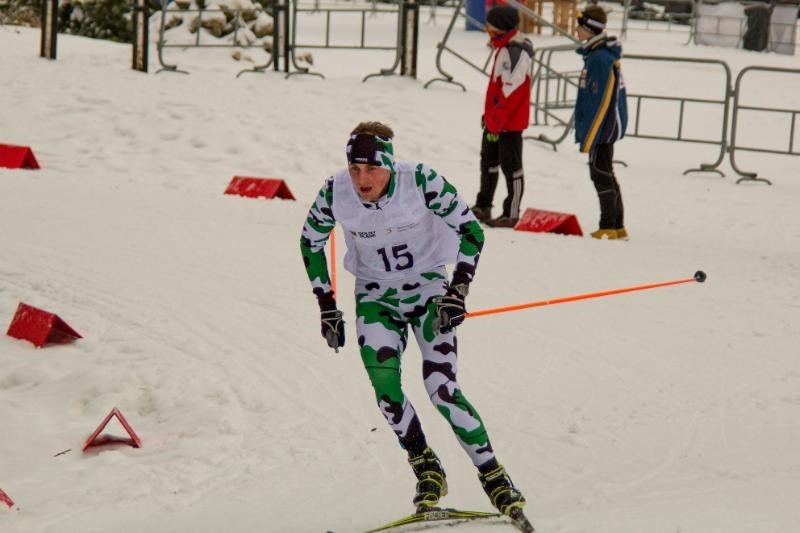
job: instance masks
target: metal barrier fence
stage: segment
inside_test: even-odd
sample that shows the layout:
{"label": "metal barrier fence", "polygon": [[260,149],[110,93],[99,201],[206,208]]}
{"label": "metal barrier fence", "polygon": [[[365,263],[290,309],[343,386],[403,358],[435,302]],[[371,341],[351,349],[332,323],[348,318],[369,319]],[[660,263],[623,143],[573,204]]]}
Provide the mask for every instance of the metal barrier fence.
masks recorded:
{"label": "metal barrier fence", "polygon": [[435,60],[436,68],[443,77],[432,78],[425,83],[422,87],[427,88],[437,81],[456,85],[466,92],[466,87],[463,83],[455,81],[454,76],[445,71],[442,65],[442,59],[444,52],[448,52],[469,66],[488,77],[488,70],[492,55],[492,51],[489,52],[482,66],[477,65],[461,54],[452,48],[447,44],[456,23],[462,17],[477,27],[486,27],[481,22],[468,15],[463,9],[466,0],[459,0],[456,4],[450,21],[442,39],[437,45],[437,52]]}
{"label": "metal barrier fence", "polygon": [[[473,18],[464,11],[465,0],[457,0],[454,5],[454,10],[449,24],[441,41],[437,43],[436,68],[442,76],[428,80],[424,85],[425,89],[435,82],[442,82],[456,85],[466,91],[465,85],[455,80],[454,76],[445,71],[442,65],[442,59],[445,52],[447,52],[474,69],[488,77],[492,53],[491,49],[481,67],[448,45],[448,41],[457,22],[462,19],[477,28],[485,28],[485,24]],[[552,29],[553,33],[565,36],[572,41],[577,42],[569,33],[539,15],[526,6],[514,0],[506,0],[506,4],[516,7],[520,12],[525,14],[538,24]],[[538,56],[539,52],[535,50],[534,65],[539,62]]]}
{"label": "metal barrier fence", "polygon": [[[771,181],[765,178],[758,177],[756,172],[743,171],[738,168],[735,158],[736,151],[746,151],[788,155],[800,155],[800,151],[795,145],[795,131],[799,124],[798,119],[800,108],[794,109],[789,109],[774,107],[767,107],[766,105],[752,106],[740,105],[740,98],[742,91],[742,80],[746,74],[756,71],[785,74],[800,76],[800,69],[788,69],[768,67],[751,66],[743,69],[738,75],[735,82],[733,106],[733,115],[731,127],[730,162],[733,169],[742,177],[738,179],[737,183],[744,181],[762,181],[771,185]],[[789,117],[788,136],[787,149],[776,149],[742,145],[737,143],[737,135],[739,119],[739,115],[742,111],[765,113],[771,115],[779,114]]]}
{"label": "metal barrier fence", "polygon": [[[287,78],[294,75],[311,75],[325,78],[322,73],[313,71],[308,67],[300,64],[297,51],[304,49],[379,50],[394,52],[394,61],[391,66],[366,76],[364,80],[377,76],[394,74],[403,60],[403,17],[411,11],[417,11],[417,3],[405,3],[401,0],[379,4],[374,2],[360,6],[347,7],[325,6],[318,0],[303,6],[299,0],[276,0],[270,9],[257,6],[252,10],[235,9],[226,24],[233,27],[233,31],[227,42],[222,42],[218,39],[203,39],[203,22],[220,18],[220,10],[180,8],[176,6],[165,9],[162,5],[158,44],[158,59],[161,67],[157,72],[163,71],[189,73],[176,65],[165,63],[164,51],[169,48],[259,48],[265,50],[270,56],[267,63],[240,71],[237,76],[250,72],[264,72],[271,67],[276,71],[283,70]],[[372,44],[366,41],[368,18],[382,15],[397,16],[396,39],[392,45]],[[351,44],[333,44],[334,19],[355,15],[360,19],[358,30],[358,42]],[[250,16],[264,13],[273,19],[273,34],[263,39],[251,39],[245,27],[244,13]],[[170,42],[167,35],[171,23],[168,17],[193,16],[191,24],[196,27],[192,41]],[[300,42],[302,28],[298,29],[302,15],[320,15],[325,18],[321,42]]]}
{"label": "metal barrier fence", "polygon": [[[218,38],[203,40],[204,20],[209,22],[214,21],[219,22],[219,16],[226,17],[220,9],[206,9],[171,7],[166,6],[167,0],[162,0],[161,19],[157,44],[158,60],[161,67],[156,73],[163,71],[188,74],[187,70],[180,70],[176,64],[169,64],[165,62],[164,55],[165,50],[171,48],[254,48],[261,48],[271,55],[267,64],[260,68],[266,68],[275,61],[275,56],[273,51],[278,50],[281,33],[278,25],[274,25],[272,35],[267,39],[260,39],[250,40],[243,36],[249,33],[246,29],[246,22],[244,16],[244,10],[237,8],[233,11],[231,20],[224,23],[234,27],[229,42],[220,42]],[[172,18],[168,22],[168,17],[176,17],[183,23],[182,16],[195,17],[190,23],[196,28],[191,42],[170,42],[166,33],[172,26]],[[247,10],[248,16],[257,16],[263,13],[275,20],[275,11],[259,6],[251,10]]]}
{"label": "metal barrier fence", "polygon": [[[736,161],[736,151],[742,151],[786,155],[800,155],[795,133],[800,127],[800,110],[769,105],[770,99],[761,98],[757,105],[742,105],[741,100],[744,93],[741,80],[749,73],[755,71],[775,73],[796,76],[795,80],[800,80],[800,70],[753,66],[744,68],[738,75],[733,87],[731,69],[725,62],[717,60],[635,55],[625,55],[624,60],[665,61],[672,63],[696,63],[720,66],[724,75],[724,85],[721,89],[722,96],[716,99],[704,98],[690,98],[682,96],[628,93],[629,115],[629,125],[626,136],[650,139],[719,145],[719,155],[714,163],[701,163],[699,167],[686,170],[683,175],[693,172],[715,172],[724,177],[719,168],[728,153],[731,167],[740,177],[737,181],[758,181],[771,184],[770,180],[760,177],[756,173],[741,170]],[[786,119],[786,128],[783,140],[785,148],[749,145],[739,140],[738,134],[741,117],[744,113],[758,113],[771,116],[780,115]],[[678,102],[676,130],[673,135],[655,135],[642,132],[640,126],[644,101],[657,102]],[[685,118],[690,114],[686,104],[697,104],[716,107],[721,110],[721,118],[718,123],[719,133],[715,139],[690,137],[684,133]],[[560,136],[554,140],[543,134],[524,138],[548,143],[554,148],[566,139],[573,127],[574,115],[570,114],[569,120],[559,119],[564,128]],[[550,116],[550,110],[570,108],[575,102],[564,98],[554,102],[550,100],[538,101],[532,99],[532,105],[536,102],[540,110],[544,110]],[[547,83],[548,76],[540,76],[539,85]],[[548,49],[549,53],[561,51],[563,47]],[[548,63],[542,63],[543,68]],[[555,79],[555,75],[548,78]]]}
{"label": "metal barrier fence", "polygon": [[[619,18],[619,27],[613,9],[609,14],[608,28],[612,30],[618,29],[620,38],[625,39],[629,31],[683,32],[688,34],[687,45],[692,41],[694,33],[694,24],[696,17],[696,0],[671,0],[663,6],[663,12],[657,11],[655,6],[641,2],[634,4],[632,0],[622,0],[623,12]],[[689,8],[681,12],[668,11],[678,6],[685,6]]]}
{"label": "metal barrier fence", "polygon": [[800,27],[797,14],[800,9],[800,0],[785,0],[781,2],[748,2],[744,0],[724,3],[704,0],[692,0],[695,6],[692,36],[694,43],[748,49],[758,51],[769,51],[791,55],[795,55],[800,47],[800,41],[796,38]]}
{"label": "metal barrier fence", "polygon": [[573,43],[540,48],[536,50],[537,55],[532,76],[532,125],[549,125],[551,119],[565,127],[569,123],[553,111],[574,108],[574,97],[577,90],[580,70],[561,71],[552,66],[557,52],[568,51],[573,54],[578,44]]}
{"label": "metal barrier fence", "polygon": [[[401,0],[396,0],[392,3],[378,4],[374,2],[368,7],[352,7],[348,8],[334,7],[324,7],[317,0],[312,8],[299,7],[299,0],[292,1],[291,44],[289,48],[289,56],[292,64],[297,70],[288,74],[287,77],[297,74],[305,74],[318,76],[324,78],[324,74],[313,72],[308,68],[297,64],[295,52],[298,48],[311,49],[383,50],[396,52],[393,65],[376,73],[367,75],[364,80],[377,76],[394,74],[401,61],[403,17],[404,10]],[[367,15],[374,16],[380,14],[397,15],[396,39],[393,46],[369,44],[366,41],[366,25]],[[331,43],[332,20],[334,16],[339,16],[346,14],[356,14],[360,16],[359,39],[358,44],[348,45],[336,45]],[[300,13],[324,14],[325,18],[324,43],[298,43],[298,17]]]}
{"label": "metal barrier fence", "polygon": [[[724,62],[719,60],[656,56],[634,55],[624,55],[625,61],[634,60],[676,63],[693,63],[719,66],[724,72],[725,80],[721,98],[716,99],[690,98],[681,96],[661,95],[651,95],[628,93],[629,111],[630,116],[631,101],[635,102],[636,114],[633,131],[629,130],[626,134],[632,137],[720,145],[720,151],[717,159],[713,164],[701,163],[698,168],[688,169],[683,173],[711,171],[725,176],[717,167],[723,162],[725,156],[727,143],[727,129],[731,95],[732,97],[731,81],[732,77],[730,67]],[[676,132],[673,136],[645,134],[640,132],[640,122],[642,101],[677,101],[679,108]],[[721,106],[723,112],[719,136],[717,140],[694,138],[684,136],[683,126],[687,114],[686,103]]]}
{"label": "metal barrier fence", "polygon": [[[715,145],[719,145],[720,151],[716,161],[712,163],[702,163],[696,168],[687,169],[684,174],[695,172],[715,172],[724,176],[718,167],[724,160],[727,144],[727,128],[729,113],[729,101],[732,94],[730,68],[723,61],[702,59],[625,54],[624,60],[654,61],[659,62],[708,64],[720,66],[725,76],[720,98],[715,99],[668,95],[646,94],[628,92],[629,125],[625,136],[648,139],[689,142]],[[569,109],[570,113],[568,121],[560,117],[556,121],[565,128],[557,139],[552,139],[543,134],[526,138],[548,143],[555,149],[557,145],[566,139],[574,124],[574,96],[577,90],[577,77],[580,71],[571,71],[567,74],[559,73],[552,68],[550,58],[557,52],[573,51],[574,47],[562,46],[547,48],[544,53],[548,59],[542,62],[539,67],[546,72],[533,81],[539,82],[532,92],[532,104],[537,111],[544,113],[545,118],[554,116],[553,110]],[[687,104],[697,104],[720,107],[722,111],[722,118],[719,135],[717,139],[692,137],[685,135],[684,126],[688,112]],[[643,110],[647,102],[654,103],[672,102],[677,104],[678,108],[674,133],[670,135],[646,133],[642,129]],[[548,98],[550,84],[555,80],[558,84],[555,100]],[[538,125],[536,113],[532,125]],[[545,94],[544,101],[538,98],[541,93]]]}
{"label": "metal barrier fence", "polygon": [[[742,177],[737,182],[752,180],[770,183],[767,179],[757,177],[756,172],[744,172],[737,166],[735,155],[737,150],[787,155],[800,155],[800,148],[795,146],[795,131],[800,125],[800,110],[771,107],[765,101],[755,105],[742,105],[740,98],[742,91],[741,79],[748,73],[755,70],[795,75],[800,75],[800,70],[760,67],[747,67],[740,72],[733,87],[731,68],[723,61],[712,59],[655,56],[626,54],[623,61],[666,62],[673,64],[697,64],[718,67],[723,75],[717,97],[700,98],[671,94],[647,94],[628,91],[629,121],[627,136],[648,139],[705,144],[719,147],[717,158],[713,163],[700,163],[697,167],[685,170],[683,175],[694,172],[714,172],[722,176],[726,175],[719,168],[729,153],[731,168]],[[558,53],[569,53],[577,60],[574,51],[578,45],[575,39],[570,43],[536,49],[531,74],[531,126],[552,125],[564,127],[557,139],[553,139],[542,133],[523,137],[549,144],[554,148],[568,137],[574,123],[574,104],[580,70],[560,70],[553,66]],[[780,114],[788,117],[788,129],[787,148],[747,146],[737,140],[737,127],[741,112]],[[461,13],[463,1],[456,6],[453,16],[442,40],[437,46],[436,66],[442,76],[429,80],[424,87],[438,81],[454,84],[467,89],[442,68],[442,58],[445,51],[488,77],[492,52],[481,66],[448,45],[448,39],[457,20],[468,17]],[[649,103],[672,103],[677,105],[675,129],[670,133],[661,134],[647,133],[642,127],[642,118],[648,116],[646,109]],[[698,119],[698,114],[691,110],[697,107],[710,108],[719,114],[719,121],[712,123],[708,130],[718,132],[705,138],[687,134],[685,126],[688,118]],[[521,10],[536,18],[535,14],[523,6],[517,5]],[[515,4],[515,0],[509,0],[508,4]]]}

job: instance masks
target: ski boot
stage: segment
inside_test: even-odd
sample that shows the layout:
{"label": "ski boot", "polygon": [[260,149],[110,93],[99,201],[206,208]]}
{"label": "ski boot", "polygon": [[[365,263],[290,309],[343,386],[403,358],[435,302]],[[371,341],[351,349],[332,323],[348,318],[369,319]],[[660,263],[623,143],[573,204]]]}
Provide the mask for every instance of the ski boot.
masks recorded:
{"label": "ski boot", "polygon": [[430,448],[425,448],[421,455],[409,458],[409,462],[417,478],[416,491],[413,502],[417,509],[417,512],[423,512],[437,506],[440,498],[444,497],[447,493],[447,485],[445,473],[438,458]]}
{"label": "ski boot", "polygon": [[484,490],[492,503],[502,514],[511,516],[513,509],[522,507],[525,503],[525,499],[519,490],[515,488],[503,465],[497,465],[497,467],[485,473],[479,473],[479,478]]}

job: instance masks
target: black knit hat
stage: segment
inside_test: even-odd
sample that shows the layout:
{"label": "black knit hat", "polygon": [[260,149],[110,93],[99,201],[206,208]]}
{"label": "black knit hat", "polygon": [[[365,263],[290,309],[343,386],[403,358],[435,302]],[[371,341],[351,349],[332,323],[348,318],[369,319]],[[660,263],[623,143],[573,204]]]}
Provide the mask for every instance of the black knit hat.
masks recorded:
{"label": "black knit hat", "polygon": [[504,32],[512,30],[516,28],[519,22],[519,16],[516,8],[506,5],[501,6],[496,6],[490,9],[486,16],[486,20],[488,24]]}

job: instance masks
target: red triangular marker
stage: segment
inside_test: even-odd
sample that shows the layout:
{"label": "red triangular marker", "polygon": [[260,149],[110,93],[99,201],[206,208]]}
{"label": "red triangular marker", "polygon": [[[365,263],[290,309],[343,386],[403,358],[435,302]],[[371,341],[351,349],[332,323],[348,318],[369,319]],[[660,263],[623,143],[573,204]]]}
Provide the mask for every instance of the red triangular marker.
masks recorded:
{"label": "red triangular marker", "polygon": [[0,502],[2,502],[6,504],[9,508],[13,507],[14,503],[8,495],[1,489],[0,490]]}
{"label": "red triangular marker", "polygon": [[66,343],[82,337],[57,315],[20,302],[7,332],[8,336],[23,340],[28,340],[37,347],[41,347],[48,343]]}
{"label": "red triangular marker", "polygon": [[570,235],[583,235],[579,222],[574,214],[549,211],[540,209],[527,208],[514,228],[516,231],[546,232]]}
{"label": "red triangular marker", "polygon": [[30,147],[4,144],[0,144],[0,167],[13,168],[19,168],[36,169],[40,168],[36,159]]}
{"label": "red triangular marker", "polygon": [[234,194],[247,197],[259,197],[272,198],[276,197],[284,199],[296,200],[283,179],[234,176],[226,189],[225,194]]}
{"label": "red triangular marker", "polygon": [[[117,407],[114,407],[97,428],[87,440],[83,447],[84,452],[90,447],[108,444],[126,444],[136,448],[141,447],[141,441]],[[100,433],[106,426],[112,417],[116,417],[128,434],[130,438],[116,437],[105,434],[101,436]]]}

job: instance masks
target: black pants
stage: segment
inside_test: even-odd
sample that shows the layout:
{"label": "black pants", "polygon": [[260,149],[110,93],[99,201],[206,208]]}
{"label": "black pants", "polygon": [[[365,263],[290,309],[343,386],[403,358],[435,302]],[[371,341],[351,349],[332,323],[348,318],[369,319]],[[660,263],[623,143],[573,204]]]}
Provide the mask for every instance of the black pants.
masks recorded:
{"label": "black pants", "polygon": [[590,175],[598,195],[600,211],[599,229],[615,229],[624,228],[624,209],[620,187],[613,171],[613,160],[614,144],[599,144],[589,158]]}
{"label": "black pants", "polygon": [[491,208],[499,178],[499,171],[502,170],[505,177],[508,193],[503,203],[502,215],[513,218],[519,218],[520,204],[524,189],[524,178],[522,162],[522,132],[501,132],[497,142],[491,142],[486,139],[487,132],[484,128],[483,133],[480,157],[480,187],[475,206],[483,208]]}

